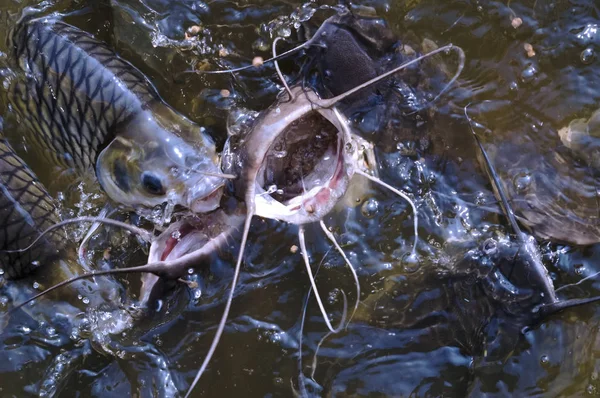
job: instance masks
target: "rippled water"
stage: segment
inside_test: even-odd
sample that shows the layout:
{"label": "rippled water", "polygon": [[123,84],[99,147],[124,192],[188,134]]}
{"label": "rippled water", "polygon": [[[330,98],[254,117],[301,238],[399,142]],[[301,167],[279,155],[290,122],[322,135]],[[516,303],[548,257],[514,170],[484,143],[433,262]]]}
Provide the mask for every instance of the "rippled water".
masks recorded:
{"label": "rippled water", "polygon": [[[574,396],[599,394],[598,312],[594,305],[568,310],[526,330],[531,321],[520,308],[525,305],[502,290],[502,273],[510,269],[516,250],[483,169],[463,110],[466,106],[519,215],[525,218],[537,234],[545,263],[559,287],[600,271],[597,240],[599,218],[593,146],[570,150],[557,133],[576,118],[588,119],[600,104],[599,48],[600,42],[600,10],[594,1],[371,1],[358,2],[385,18],[401,40],[419,51],[425,38],[441,45],[451,42],[464,48],[468,62],[458,83],[429,113],[424,123],[409,118],[380,122],[377,107],[354,114],[357,130],[376,144],[382,179],[415,195],[420,217],[419,261],[406,261],[412,241],[412,216],[408,204],[363,181],[326,221],[333,226],[359,275],[362,290],[361,305],[348,328],[321,341],[328,333],[313,298],[309,301],[302,336],[302,369],[298,362],[302,310],[309,284],[299,251],[292,254],[298,228],[270,221],[254,220],[243,271],[225,335],[193,396],[291,396],[303,371],[306,390],[325,396],[507,396]],[[215,69],[250,64],[255,54],[268,58],[273,37],[283,36],[296,41],[298,27],[322,2],[304,4],[290,1],[115,1],[107,2],[42,2],[45,12],[71,13],[64,19],[100,37],[149,76],[167,102],[203,126],[223,146],[229,109],[265,110],[281,87],[271,66],[233,76],[182,73],[197,67]],[[1,328],[0,385],[3,397],[34,394],[41,379],[48,379],[56,369],[72,363],[59,395],[121,396],[170,392],[153,387],[151,378],[170,373],[173,385],[183,392],[194,377],[209,346],[224,303],[238,246],[232,243],[208,269],[198,270],[201,296],[180,288],[170,294],[168,315],[114,339],[120,344],[109,356],[97,353],[84,341],[70,337],[79,317],[58,317],[59,294],[39,307],[35,316],[20,313]],[[341,318],[343,290],[353,304],[354,281],[317,227],[309,227],[309,249],[313,265],[321,264],[317,284],[335,321]],[[2,43],[21,10],[33,1],[1,1]],[[562,297],[586,297],[600,294],[596,279],[559,292]],[[3,106],[4,134],[18,136],[15,118]],[[298,78],[299,56],[282,64],[290,80]],[[200,26],[198,37],[184,41],[187,28]],[[312,18],[321,21],[332,11],[318,10]],[[93,310],[90,315],[92,328],[103,310]],[[86,353],[85,360],[68,362],[78,353]],[[49,185],[53,171],[39,177]],[[71,312],[81,317],[82,302]],[[453,67],[436,61],[435,68]],[[441,90],[440,81],[427,85]],[[144,261],[140,254],[129,261]],[[585,246],[564,245],[574,241]]]}

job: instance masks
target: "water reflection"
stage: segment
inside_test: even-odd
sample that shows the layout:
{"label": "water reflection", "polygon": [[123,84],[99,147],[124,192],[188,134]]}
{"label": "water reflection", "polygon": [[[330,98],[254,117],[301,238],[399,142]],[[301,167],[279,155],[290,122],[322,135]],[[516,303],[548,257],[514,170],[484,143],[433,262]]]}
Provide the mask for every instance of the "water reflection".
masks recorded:
{"label": "water reflection", "polygon": [[[357,265],[363,293],[360,309],[347,330],[324,340],[319,349],[314,369],[312,358],[326,329],[313,300],[309,304],[302,346],[304,370],[297,367],[301,310],[308,286],[299,253],[291,253],[296,228],[258,219],[253,225],[245,268],[222,343],[194,395],[289,395],[301,369],[309,391],[324,395],[504,396],[597,394],[598,388],[598,314],[594,306],[569,310],[523,333],[522,327],[530,322],[522,310],[529,305],[527,283],[515,286],[500,279],[515,267],[515,249],[479,161],[462,110],[471,102],[470,113],[523,223],[530,225],[541,241],[544,260],[558,287],[599,271],[596,174],[590,172],[589,162],[562,141],[558,131],[577,118],[589,119],[600,103],[597,51],[600,9],[592,0],[565,1],[449,2],[425,0],[413,2],[363,1],[388,21],[400,38],[419,50],[425,38],[441,45],[450,42],[465,48],[468,64],[459,84],[419,120],[397,119],[381,124],[380,108],[363,109],[354,117],[358,130],[377,143],[381,178],[414,194],[420,211],[420,262],[408,264],[403,258],[410,245],[412,224],[406,204],[372,186],[357,187],[327,223],[333,225],[352,262]],[[227,112],[232,106],[260,110],[269,105],[280,88],[270,65],[235,76],[201,76],[184,72],[205,64],[214,69],[250,64],[256,54],[267,58],[272,37],[289,33],[290,42],[313,6],[290,2],[252,2],[146,1],[122,0],[78,5],[80,11],[66,20],[103,38],[151,78],[166,101],[202,125],[222,144],[226,138]],[[209,269],[198,271],[203,280],[202,297],[179,314],[138,336],[146,352],[129,347],[126,361],[96,355],[74,366],[59,392],[63,395],[127,396],[132,386],[145,396],[152,390],[148,367],[170,369],[175,387],[183,390],[200,364],[212,338],[232,272],[230,266],[239,246],[234,242]],[[19,318],[2,331],[2,370],[2,393],[19,396],[36,391],[34,385],[64,347],[70,345],[71,319]],[[308,241],[313,264],[324,261],[317,281],[324,297],[333,297],[328,307],[338,320],[342,306],[335,291],[354,292],[351,279],[325,240]],[[564,297],[585,297],[599,294],[596,280],[561,291]],[[5,0],[3,18],[12,24],[25,3]],[[301,55],[282,64],[291,79],[298,71]],[[50,2],[46,11],[72,11],[70,2]],[[197,40],[184,39],[189,26],[200,26]],[[5,111],[5,131],[16,127],[9,111]],[[66,362],[91,350],[83,344]],[[139,386],[130,374],[137,374],[149,384]],[[432,79],[430,88],[439,90],[441,82]],[[327,11],[317,11],[314,18],[325,18]],[[231,95],[222,99],[221,90],[228,90]],[[542,242],[548,237],[563,244]],[[564,246],[565,241],[587,246]]]}

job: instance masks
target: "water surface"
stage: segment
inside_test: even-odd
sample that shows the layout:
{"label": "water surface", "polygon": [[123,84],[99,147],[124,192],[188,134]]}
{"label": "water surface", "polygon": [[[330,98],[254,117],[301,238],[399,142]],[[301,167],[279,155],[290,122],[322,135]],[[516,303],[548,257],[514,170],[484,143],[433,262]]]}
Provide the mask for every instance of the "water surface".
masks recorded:
{"label": "water surface", "polygon": [[[290,249],[297,244],[296,227],[258,219],[253,222],[244,268],[225,333],[210,366],[192,396],[291,396],[298,387],[300,374],[308,392],[326,396],[577,396],[599,394],[598,311],[594,305],[566,311],[524,331],[530,321],[520,308],[527,306],[500,288],[503,273],[514,267],[515,248],[479,160],[464,113],[468,109],[519,214],[544,211],[534,226],[546,264],[558,288],[599,271],[600,245],[573,246],[564,243],[572,236],[593,234],[598,224],[596,175],[592,168],[564,145],[557,132],[575,118],[588,118],[600,104],[600,80],[598,63],[600,10],[594,1],[356,1],[375,10],[408,46],[423,52],[422,41],[462,46],[468,61],[459,83],[432,108],[423,124],[411,119],[380,120],[376,108],[352,116],[357,130],[377,145],[381,178],[415,196],[420,218],[419,262],[405,261],[412,242],[412,214],[407,203],[364,181],[326,221],[334,230],[360,275],[361,306],[347,329],[320,342],[328,332],[313,298],[309,302],[301,335],[302,311],[309,285],[300,254]],[[100,37],[149,76],[167,102],[207,129],[221,147],[227,136],[227,114],[232,109],[264,110],[282,88],[271,66],[233,76],[183,73],[199,67],[217,69],[249,64],[256,55],[268,58],[273,37],[282,36],[295,43],[298,26],[310,17],[321,21],[333,11],[315,9],[335,2],[255,1],[212,1],[115,0],[110,2],[43,2],[44,13],[61,12],[69,22]],[[131,332],[143,347],[152,347],[152,354],[135,355],[134,344],[124,344],[124,357],[91,353],[66,376],[58,396],[126,396],[160,391],[153,386],[140,384],[138,375],[156,374],[152,368],[163,362],[180,392],[186,390],[210,345],[224,303],[238,246],[234,242],[208,268],[197,271],[201,296],[180,287],[171,294],[173,313],[140,336]],[[70,319],[48,325],[21,313],[3,328],[0,357],[13,364],[0,366],[2,396],[33,396],[55,356],[77,349],[81,342],[70,338]],[[316,281],[334,320],[340,320],[344,291],[350,303],[355,299],[352,277],[316,225],[307,227],[312,265],[322,264]],[[15,116],[3,105],[4,131],[49,187],[55,176],[25,154]],[[24,7],[37,2],[1,0],[1,50],[6,53],[6,34]],[[596,279],[559,292],[562,298],[600,295]],[[301,56],[282,64],[289,79],[297,81]],[[201,27],[197,38],[185,40],[185,31],[193,25]],[[93,201],[87,212],[97,211],[101,204]],[[432,64],[436,68],[453,67],[440,61]],[[441,82],[433,82],[430,90],[441,89]],[[139,253],[129,261],[144,261]],[[82,187],[89,194],[93,183]],[[297,361],[302,350],[302,369]]]}

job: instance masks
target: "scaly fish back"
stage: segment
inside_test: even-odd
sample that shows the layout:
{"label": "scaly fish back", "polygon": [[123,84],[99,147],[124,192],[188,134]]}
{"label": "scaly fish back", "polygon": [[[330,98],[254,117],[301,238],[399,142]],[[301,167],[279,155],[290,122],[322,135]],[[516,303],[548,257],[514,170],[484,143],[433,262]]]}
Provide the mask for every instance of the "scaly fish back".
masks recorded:
{"label": "scaly fish back", "polygon": [[116,126],[141,111],[148,102],[159,98],[156,89],[138,69],[121,58],[105,44],[99,41],[89,34],[60,21],[37,19],[20,23],[15,29],[12,38],[13,59],[17,62],[20,74],[9,91],[9,99],[21,117],[36,150],[41,151],[46,159],[64,167],[84,171],[92,168],[98,153],[113,137]]}
{"label": "scaly fish back", "polygon": [[6,140],[0,136],[0,267],[5,273],[8,278],[16,278],[25,276],[57,255],[65,240],[64,234],[59,230],[52,231],[47,234],[30,249],[20,252],[5,252],[27,248],[43,231],[60,221],[52,198],[33,173],[15,153]]}

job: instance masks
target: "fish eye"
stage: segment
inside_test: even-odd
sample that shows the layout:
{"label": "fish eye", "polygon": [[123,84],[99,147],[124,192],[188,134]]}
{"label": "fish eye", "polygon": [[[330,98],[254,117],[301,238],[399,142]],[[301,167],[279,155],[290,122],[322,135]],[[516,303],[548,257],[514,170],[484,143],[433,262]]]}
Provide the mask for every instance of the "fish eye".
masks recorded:
{"label": "fish eye", "polygon": [[165,191],[160,179],[156,176],[148,172],[144,172],[141,177],[142,181],[142,185],[147,192],[154,195],[161,195],[165,193]]}

